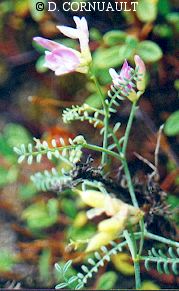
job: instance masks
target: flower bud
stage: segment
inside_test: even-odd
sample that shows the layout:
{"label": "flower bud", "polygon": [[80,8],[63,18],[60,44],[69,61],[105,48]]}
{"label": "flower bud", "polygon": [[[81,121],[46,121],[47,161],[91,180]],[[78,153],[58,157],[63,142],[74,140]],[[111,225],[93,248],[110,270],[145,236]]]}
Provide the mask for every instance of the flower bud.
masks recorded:
{"label": "flower bud", "polygon": [[135,64],[138,69],[139,79],[137,82],[137,89],[140,91],[144,91],[146,86],[145,82],[145,78],[146,68],[144,63],[142,59],[137,55],[135,55],[134,58]]}

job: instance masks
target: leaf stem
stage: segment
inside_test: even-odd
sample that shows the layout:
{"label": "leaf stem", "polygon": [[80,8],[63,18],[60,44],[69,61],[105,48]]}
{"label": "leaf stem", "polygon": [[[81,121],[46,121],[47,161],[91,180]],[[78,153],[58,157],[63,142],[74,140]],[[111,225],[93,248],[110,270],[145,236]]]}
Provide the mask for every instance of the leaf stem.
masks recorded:
{"label": "leaf stem", "polygon": [[179,246],[179,242],[174,241],[163,237],[161,236],[156,235],[146,231],[145,233],[145,237],[149,238],[150,239],[158,241],[168,245],[171,245],[178,248]]}
{"label": "leaf stem", "polygon": [[99,152],[104,153],[113,157],[114,157],[119,160],[122,160],[122,156],[112,151],[96,145],[88,144],[83,143],[83,144],[72,145],[62,146],[63,147],[48,148],[35,151],[28,153],[30,152],[27,152],[21,155],[24,155],[24,157],[28,157],[29,155],[36,156],[39,154],[45,155],[46,154],[49,152],[54,152],[58,150],[60,152],[64,150],[64,149],[69,150],[75,149],[75,148],[79,147],[84,148],[95,151]]}

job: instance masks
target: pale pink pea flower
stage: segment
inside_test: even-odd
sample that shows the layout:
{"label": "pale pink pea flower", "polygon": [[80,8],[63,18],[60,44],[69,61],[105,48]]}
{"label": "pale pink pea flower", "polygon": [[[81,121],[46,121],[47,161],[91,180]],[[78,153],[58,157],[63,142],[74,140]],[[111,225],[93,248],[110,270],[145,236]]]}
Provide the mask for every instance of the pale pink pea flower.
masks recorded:
{"label": "pale pink pea flower", "polygon": [[91,54],[89,48],[89,35],[88,26],[85,18],[83,16],[82,18],[74,17],[74,20],[76,24],[76,28],[73,28],[65,26],[57,26],[58,29],[65,35],[71,38],[75,39],[79,39],[80,44],[81,52],[67,47],[58,43],[58,42],[53,41],[40,37],[35,37],[34,40],[49,51],[45,51],[45,62],[44,66],[54,71],[57,76],[66,74],[75,71],[86,74],[88,72],[91,61]]}
{"label": "pale pink pea flower", "polygon": [[[118,85],[122,84],[121,85],[126,83],[127,82],[125,81],[130,79],[132,70],[133,70],[132,67],[129,66],[127,60],[125,60],[121,70],[119,74],[114,70],[116,69],[111,68],[110,67],[109,72],[112,78],[114,85],[120,86]],[[128,87],[129,89],[133,89],[132,88],[129,84]]]}
{"label": "pale pink pea flower", "polygon": [[[134,56],[134,61],[137,69],[138,69],[139,78],[136,82],[137,89],[139,90],[136,94],[136,92],[133,88],[132,84],[129,82],[130,83],[125,86],[128,88],[123,88],[122,91],[125,96],[132,102],[137,101],[144,91],[145,89],[145,76],[146,70],[145,65],[142,59],[137,55]],[[118,88],[122,88],[122,85],[125,84],[130,80],[132,72],[133,72],[133,68],[128,64],[127,60],[125,60],[121,70],[119,74],[112,68],[108,69],[110,74],[114,85],[120,87]]]}

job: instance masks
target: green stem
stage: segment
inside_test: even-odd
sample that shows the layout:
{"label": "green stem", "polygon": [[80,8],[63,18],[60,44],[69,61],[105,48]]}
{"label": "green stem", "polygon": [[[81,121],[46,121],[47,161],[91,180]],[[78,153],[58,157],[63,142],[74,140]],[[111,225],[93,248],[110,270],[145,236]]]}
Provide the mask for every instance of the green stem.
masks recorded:
{"label": "green stem", "polygon": [[135,193],[131,177],[128,166],[126,159],[125,158],[122,162],[124,169],[125,175],[127,179],[128,187],[130,194],[132,202],[135,207],[139,207],[138,204]]}
{"label": "green stem", "polygon": [[45,155],[49,152],[53,152],[52,153],[58,150],[60,152],[64,150],[64,149],[71,150],[76,148],[80,146],[82,147],[80,148],[85,148],[91,150],[99,152],[104,153],[113,157],[121,161],[122,159],[122,157],[118,154],[112,151],[99,146],[89,144],[85,144],[86,143],[82,144],[74,145],[69,145],[61,147],[50,148],[44,149],[37,151],[31,152],[27,152],[23,154],[26,158],[27,157],[31,155],[33,156],[37,156],[39,154]]}
{"label": "green stem", "polygon": [[179,242],[176,242],[172,240],[164,238],[164,237],[156,235],[146,231],[145,233],[145,237],[147,237],[147,238],[161,242],[165,244],[171,245],[178,248],[179,246]]}
{"label": "green stem", "polygon": [[83,148],[92,149],[90,150],[106,153],[108,155],[109,155],[121,161],[124,159],[118,154],[117,153],[110,150],[106,149],[102,147],[97,146],[89,144],[83,144],[82,146]]}
{"label": "green stem", "polygon": [[[98,81],[92,70],[91,73],[91,77],[93,80],[95,84],[101,100],[103,107],[105,115],[104,118],[104,129],[103,146],[104,149],[107,149],[108,145],[108,136],[109,118],[109,110],[107,104],[105,102],[105,98]],[[101,160],[102,165],[105,165],[107,162],[107,154],[104,152],[103,151],[102,158],[102,162]]]}
{"label": "green stem", "polygon": [[137,291],[139,289],[141,289],[141,282],[140,269],[140,265],[138,260],[136,260],[135,262],[134,260],[134,264],[135,276],[135,283]]}
{"label": "green stem", "polygon": [[145,234],[145,226],[143,218],[140,223],[141,233],[140,243],[139,247],[139,251],[138,255],[140,258],[141,253],[142,254],[144,242]]}
{"label": "green stem", "polygon": [[140,289],[141,287],[141,283],[140,270],[140,266],[139,259],[137,254],[136,239],[134,234],[131,230],[131,234],[130,235],[126,229],[123,233],[125,237],[129,247],[134,264],[135,276],[135,281],[136,289]]}
{"label": "green stem", "polygon": [[128,143],[128,141],[132,125],[135,114],[137,108],[136,106],[136,102],[133,102],[129,118],[125,133],[124,138],[124,142],[123,146],[122,151],[125,157],[126,154],[126,151]]}
{"label": "green stem", "polygon": [[[103,148],[107,149],[108,145],[108,135],[109,119],[109,112],[107,107],[105,111],[104,125],[104,129],[105,129],[104,133],[103,144]],[[107,164],[107,155],[104,154],[102,158],[102,163],[103,165]]]}
{"label": "green stem", "polygon": [[136,102],[133,102],[130,115],[129,118],[125,133],[124,137],[124,141],[122,149],[122,152],[124,156],[123,164],[124,170],[127,180],[129,191],[131,196],[132,202],[135,207],[138,207],[138,204],[135,193],[132,181],[128,166],[126,158],[126,153],[129,137],[132,125],[136,110]]}

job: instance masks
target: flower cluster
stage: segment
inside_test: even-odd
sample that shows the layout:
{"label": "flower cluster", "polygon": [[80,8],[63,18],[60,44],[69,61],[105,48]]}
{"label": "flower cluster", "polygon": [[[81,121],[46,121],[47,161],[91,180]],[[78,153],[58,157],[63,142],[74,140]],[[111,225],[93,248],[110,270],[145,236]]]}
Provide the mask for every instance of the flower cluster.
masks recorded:
{"label": "flower cluster", "polygon": [[97,234],[92,237],[89,242],[86,251],[89,252],[99,249],[101,246],[106,245],[111,241],[117,238],[121,232],[129,226],[136,225],[142,218],[144,214],[140,209],[131,205],[127,204],[120,200],[116,198],[114,198],[110,195],[97,191],[91,190],[86,191],[77,191],[84,203],[92,208],[87,213],[88,218],[92,218],[103,213],[110,217],[110,218],[101,221],[98,225],[98,230]]}
{"label": "flower cluster", "polygon": [[[129,100],[133,102],[138,100],[139,98],[143,93],[145,89],[145,76],[146,70],[145,65],[141,58],[137,55],[135,55],[134,58],[135,65],[138,72],[139,78],[136,82],[136,86],[138,91],[137,93],[133,88],[133,84],[129,82],[127,86],[123,91],[125,94],[125,91],[128,92],[127,97]],[[132,72],[133,72],[133,68],[129,66],[129,65],[126,59],[119,74],[112,68],[109,71],[110,74],[114,85],[119,88],[128,81],[130,80]]]}

